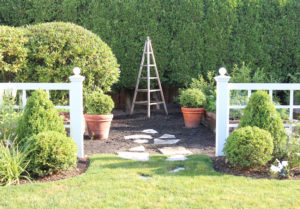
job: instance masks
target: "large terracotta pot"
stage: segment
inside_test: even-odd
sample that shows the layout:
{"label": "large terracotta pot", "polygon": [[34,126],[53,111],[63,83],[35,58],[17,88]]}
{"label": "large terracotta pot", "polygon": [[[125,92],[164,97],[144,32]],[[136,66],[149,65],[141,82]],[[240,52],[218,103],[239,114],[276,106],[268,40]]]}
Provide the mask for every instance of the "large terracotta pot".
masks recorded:
{"label": "large terracotta pot", "polygon": [[109,135],[110,128],[112,119],[113,119],[113,115],[111,114],[107,114],[109,115],[85,115],[84,114],[87,125],[89,136],[94,138],[95,139],[101,139],[99,140],[107,139]]}
{"label": "large terracotta pot", "polygon": [[204,108],[193,108],[181,107],[181,108],[183,115],[186,128],[195,128],[199,126],[204,112]]}

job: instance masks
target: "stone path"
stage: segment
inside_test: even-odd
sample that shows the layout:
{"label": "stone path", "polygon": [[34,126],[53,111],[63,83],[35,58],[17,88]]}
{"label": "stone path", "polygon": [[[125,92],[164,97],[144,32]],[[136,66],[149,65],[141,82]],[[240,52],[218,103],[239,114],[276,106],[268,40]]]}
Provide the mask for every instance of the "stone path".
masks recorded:
{"label": "stone path", "polygon": [[[146,134],[140,134],[125,136],[124,137],[125,140],[135,140],[132,142],[139,144],[146,144],[150,143],[150,139],[152,144],[152,138],[153,140],[153,144],[158,146],[163,145],[173,145],[177,144],[180,140],[181,139],[177,139],[175,135],[168,134],[164,134],[157,138],[153,138],[153,136],[147,134],[158,134],[157,130],[151,129],[146,129],[140,132],[144,133],[148,133]],[[172,147],[162,147],[158,149],[161,153],[168,156],[167,161],[183,161],[187,159],[186,155],[194,154],[192,152],[181,146],[174,146]],[[144,146],[140,145],[140,146],[133,147],[129,149],[125,152],[119,152],[117,153],[119,157],[126,159],[141,161],[148,161],[149,159],[149,152],[146,152],[146,150]],[[169,172],[173,173],[181,171],[179,170],[184,170],[184,167],[179,167]]]}

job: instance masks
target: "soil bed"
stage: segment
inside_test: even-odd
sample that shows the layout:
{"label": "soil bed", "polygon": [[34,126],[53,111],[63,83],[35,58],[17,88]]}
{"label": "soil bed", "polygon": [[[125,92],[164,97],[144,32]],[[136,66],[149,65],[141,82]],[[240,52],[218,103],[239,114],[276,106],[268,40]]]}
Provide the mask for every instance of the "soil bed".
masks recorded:
{"label": "soil bed", "polygon": [[[82,159],[78,159],[77,166],[72,169],[64,171],[61,171],[48,176],[40,177],[42,178],[33,179],[32,182],[33,183],[49,182],[56,181],[60,180],[74,177],[79,175],[85,172],[87,169],[89,165],[89,159],[87,158],[80,158]],[[19,183],[22,184],[27,184],[31,183],[31,182],[27,180],[23,180]]]}
{"label": "soil bed", "polygon": [[162,110],[155,110],[151,111],[151,117],[149,120],[146,116],[146,110],[136,110],[134,115],[129,115],[120,110],[114,111],[114,116],[108,140],[97,140],[85,139],[85,154],[88,156],[99,153],[112,153],[114,154],[119,151],[126,151],[130,148],[141,145],[140,144],[134,143],[133,140],[125,140],[123,136],[138,134],[142,134],[142,130],[147,129],[155,129],[159,134],[151,134],[153,138],[158,137],[164,134],[172,134],[176,136],[176,138],[181,140],[175,145],[155,145],[152,138],[147,144],[142,144],[150,154],[161,154],[158,150],[159,148],[167,146],[182,146],[193,152],[195,154],[205,154],[213,157],[215,150],[215,134],[202,125],[197,128],[189,129],[185,128],[183,118],[179,107],[175,108],[169,109],[169,114],[167,117]]}
{"label": "soil bed", "polygon": [[[237,169],[233,167],[226,161],[225,157],[212,157],[213,163],[213,167],[217,172],[227,174],[238,176],[242,176],[249,177],[253,178],[258,179],[266,178],[271,179],[268,167],[264,168],[260,170],[243,170]],[[282,179],[285,180],[300,180],[300,172],[296,171],[294,176],[293,176],[288,179]]]}

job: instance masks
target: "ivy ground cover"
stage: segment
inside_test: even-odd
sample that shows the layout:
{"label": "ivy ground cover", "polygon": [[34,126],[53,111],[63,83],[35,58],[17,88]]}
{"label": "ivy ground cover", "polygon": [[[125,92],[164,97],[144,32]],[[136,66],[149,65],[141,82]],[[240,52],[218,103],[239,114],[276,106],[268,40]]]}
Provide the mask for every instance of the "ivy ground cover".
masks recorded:
{"label": "ivy ground cover", "polygon": [[[202,155],[193,155],[188,157],[188,160],[180,162],[173,162],[167,161],[165,156],[157,155],[151,156],[150,161],[146,162],[133,161],[122,159],[114,155],[94,155],[90,160],[90,166],[86,173],[75,178],[49,183],[33,184],[5,187],[0,187],[0,207],[3,208],[298,208],[300,204],[300,181],[294,181],[259,179],[255,179],[221,174],[214,171],[212,167],[212,162],[209,157]],[[186,169],[175,173],[170,173],[170,171],[179,167],[183,167]],[[149,177],[141,179],[141,175]]]}

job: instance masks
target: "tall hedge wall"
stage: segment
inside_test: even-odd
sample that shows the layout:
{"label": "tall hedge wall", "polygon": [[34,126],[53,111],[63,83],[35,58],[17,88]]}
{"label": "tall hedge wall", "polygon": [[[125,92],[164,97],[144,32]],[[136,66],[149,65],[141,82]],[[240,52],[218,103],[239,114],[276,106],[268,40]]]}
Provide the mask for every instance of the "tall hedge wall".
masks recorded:
{"label": "tall hedge wall", "polygon": [[67,21],[76,23],[96,33],[111,47],[119,62],[121,70],[120,87],[132,88],[135,84],[143,47],[146,36],[150,36],[156,57],[158,66],[163,83],[174,86],[181,86],[199,73],[204,73],[209,70],[217,70],[221,65],[231,69],[234,64],[240,64],[244,61],[254,68],[258,67],[263,68],[280,82],[289,82],[300,70],[300,0],[169,0],[165,1],[159,0],[129,0],[125,1],[119,0],[11,0],[0,0],[0,24],[15,26],[50,21]]}

